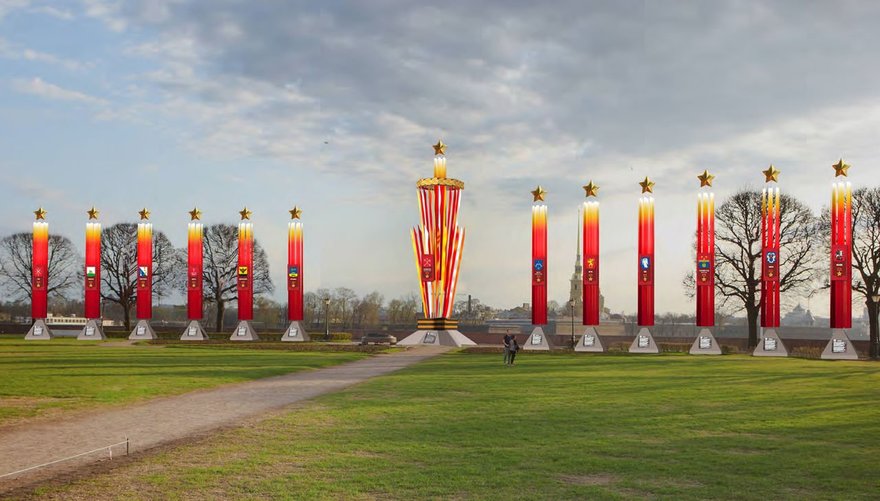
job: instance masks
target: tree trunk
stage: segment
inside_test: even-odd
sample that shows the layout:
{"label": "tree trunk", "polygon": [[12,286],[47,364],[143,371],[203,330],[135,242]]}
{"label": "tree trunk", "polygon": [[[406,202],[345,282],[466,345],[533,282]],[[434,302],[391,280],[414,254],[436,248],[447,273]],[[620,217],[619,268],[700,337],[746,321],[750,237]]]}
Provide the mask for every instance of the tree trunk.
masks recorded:
{"label": "tree trunk", "polygon": [[216,320],[215,324],[216,332],[223,332],[223,324],[225,309],[225,305],[223,301],[217,301]]}
{"label": "tree trunk", "polygon": [[131,331],[131,321],[130,306],[127,304],[120,303],[121,308],[122,306],[123,312],[124,326],[126,331]]}
{"label": "tree trunk", "polygon": [[754,349],[758,343],[758,328],[759,306],[746,306],[747,313],[748,333],[748,345],[749,349]]}
{"label": "tree trunk", "polygon": [[870,298],[866,303],[868,310],[869,322],[870,342],[870,357],[875,360],[880,358],[880,328],[878,328],[878,310],[880,310],[880,304],[873,302]]}

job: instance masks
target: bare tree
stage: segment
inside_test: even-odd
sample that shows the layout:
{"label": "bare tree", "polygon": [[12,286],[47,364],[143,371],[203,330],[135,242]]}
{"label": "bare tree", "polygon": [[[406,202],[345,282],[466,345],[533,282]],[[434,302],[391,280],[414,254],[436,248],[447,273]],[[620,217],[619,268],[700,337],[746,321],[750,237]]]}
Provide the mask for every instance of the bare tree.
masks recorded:
{"label": "bare tree", "polygon": [[[33,247],[32,234],[23,232],[7,236],[0,240],[0,283],[8,296],[13,299],[31,300],[32,291],[31,285],[33,269]],[[61,297],[76,284],[81,260],[72,242],[67,237],[53,234],[48,237],[48,296]]]}
{"label": "bare tree", "polygon": [[[216,317],[215,328],[219,332],[223,330],[223,318],[227,303],[231,301],[237,301],[238,241],[238,226],[227,224],[216,224],[206,227],[204,235],[204,259],[203,284],[206,303],[213,303],[216,307]],[[269,271],[268,259],[262,246],[255,239],[254,244],[253,288],[255,295],[270,293],[274,290]]]}
{"label": "bare tree", "polygon": [[[104,300],[120,305],[126,330],[131,329],[131,308],[136,303],[137,279],[137,223],[118,223],[107,228],[102,232],[101,243],[101,277],[102,285],[101,295]],[[179,276],[182,264],[178,252],[163,232],[155,232],[153,236],[153,250],[152,255],[153,267],[152,274],[153,294],[158,295],[166,291],[175,276]]]}
{"label": "bare tree", "polygon": [[361,300],[356,300],[352,310],[352,322],[353,326],[360,328],[367,326],[373,327],[379,325],[379,315],[384,303],[384,298],[379,292],[375,291],[366,295]]}
{"label": "bare tree", "polygon": [[[715,290],[719,303],[719,309],[733,313],[745,310],[749,334],[748,340],[750,348],[757,345],[758,320],[761,306],[761,192],[744,189],[733,195],[717,208],[716,215],[716,251]],[[807,206],[792,196],[783,194],[780,201],[780,293],[811,295],[816,281],[819,255],[816,251],[819,236],[817,218]],[[689,272],[683,281],[686,292],[692,296],[694,289],[694,272]]]}
{"label": "bare tree", "polygon": [[[852,289],[864,297],[869,319],[870,345],[870,357],[874,359],[880,358],[880,335],[878,335],[878,315],[880,315],[880,303],[874,301],[874,297],[880,299],[880,187],[856,189],[853,193],[852,207],[853,231],[852,265],[855,272]],[[821,219],[822,233],[825,238],[826,256],[830,247],[830,215],[827,207],[823,209]]]}

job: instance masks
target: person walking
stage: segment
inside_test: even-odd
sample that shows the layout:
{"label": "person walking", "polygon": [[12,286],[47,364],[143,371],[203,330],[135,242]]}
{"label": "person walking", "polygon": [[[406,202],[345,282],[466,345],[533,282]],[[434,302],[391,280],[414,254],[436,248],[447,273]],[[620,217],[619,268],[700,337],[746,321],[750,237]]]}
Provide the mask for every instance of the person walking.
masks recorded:
{"label": "person walking", "polygon": [[509,361],[508,365],[514,365],[515,356],[519,350],[519,346],[515,338],[513,338],[509,350]]}
{"label": "person walking", "polygon": [[503,359],[504,365],[509,365],[510,357],[510,348],[512,337],[509,332],[504,335],[503,341],[503,352],[504,354]]}

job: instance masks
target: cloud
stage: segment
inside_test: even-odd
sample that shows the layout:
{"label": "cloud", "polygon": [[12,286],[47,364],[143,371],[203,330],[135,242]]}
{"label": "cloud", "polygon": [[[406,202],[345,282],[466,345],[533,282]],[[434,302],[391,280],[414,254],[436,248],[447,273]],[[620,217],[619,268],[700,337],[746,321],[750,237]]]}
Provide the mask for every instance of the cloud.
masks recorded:
{"label": "cloud", "polygon": [[0,21],[7,15],[11,12],[25,8],[32,2],[29,0],[0,0]]}
{"label": "cloud", "polygon": [[52,100],[80,102],[97,105],[105,105],[108,101],[81,92],[67,89],[45,81],[38,77],[30,79],[16,79],[12,81],[12,88],[18,92],[37,96]]}
{"label": "cloud", "polygon": [[9,59],[30,61],[43,63],[60,66],[70,70],[79,70],[91,67],[91,65],[72,59],[64,58],[48,53],[39,51],[32,49],[19,46],[0,38],[0,57]]}
{"label": "cloud", "polygon": [[29,9],[29,12],[46,15],[52,17],[62,20],[69,21],[74,19],[75,15],[71,12],[67,10],[61,9],[52,6],[44,5]]}

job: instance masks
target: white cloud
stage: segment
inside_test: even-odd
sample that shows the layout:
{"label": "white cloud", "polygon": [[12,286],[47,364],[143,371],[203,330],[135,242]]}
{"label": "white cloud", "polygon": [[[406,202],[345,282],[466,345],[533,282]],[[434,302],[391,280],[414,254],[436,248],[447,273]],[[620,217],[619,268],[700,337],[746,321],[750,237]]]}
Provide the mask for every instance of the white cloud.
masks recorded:
{"label": "white cloud", "polygon": [[120,2],[116,2],[101,0],[83,0],[83,5],[85,9],[85,15],[102,21],[109,29],[115,32],[122,32],[126,30],[128,23],[122,15],[122,6]]}
{"label": "white cloud", "polygon": [[28,6],[32,2],[29,0],[0,0],[0,21],[7,15],[11,12],[22,9]]}
{"label": "white cloud", "polygon": [[67,21],[73,20],[75,18],[74,14],[70,11],[62,9],[47,5],[43,5],[29,9],[29,12],[47,15],[59,19]]}
{"label": "white cloud", "polygon": [[16,79],[12,81],[12,88],[18,92],[37,96],[52,100],[71,101],[99,105],[106,105],[108,101],[78,91],[66,89],[57,85],[47,82],[38,77],[30,79]]}

